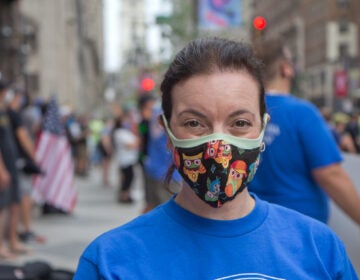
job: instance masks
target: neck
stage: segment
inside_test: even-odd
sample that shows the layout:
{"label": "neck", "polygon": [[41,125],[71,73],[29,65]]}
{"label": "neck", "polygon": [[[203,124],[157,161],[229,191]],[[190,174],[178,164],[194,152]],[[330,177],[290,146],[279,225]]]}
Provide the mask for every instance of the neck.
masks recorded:
{"label": "neck", "polygon": [[289,80],[284,78],[279,78],[269,82],[266,86],[266,92],[272,93],[285,94],[289,94],[290,92],[291,85]]}
{"label": "neck", "polygon": [[247,189],[245,189],[234,198],[233,200],[226,203],[220,208],[214,208],[202,201],[186,183],[184,183],[182,188],[178,195],[176,196],[175,200],[180,206],[196,215],[206,218],[218,220],[230,220],[242,218],[251,212],[255,205],[255,201],[249,194]]}

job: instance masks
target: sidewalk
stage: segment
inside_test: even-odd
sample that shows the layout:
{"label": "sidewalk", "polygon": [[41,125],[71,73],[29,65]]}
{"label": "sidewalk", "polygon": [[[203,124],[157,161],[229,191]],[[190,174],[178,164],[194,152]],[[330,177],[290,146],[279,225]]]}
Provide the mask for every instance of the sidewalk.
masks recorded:
{"label": "sidewalk", "polygon": [[92,168],[88,177],[84,178],[76,178],[75,185],[78,191],[78,202],[73,214],[69,215],[54,214],[42,216],[40,211],[36,211],[34,222],[34,231],[39,234],[43,235],[46,239],[46,243],[42,244],[30,243],[28,246],[34,250],[31,254],[19,257],[13,264],[22,264],[27,261],[41,260],[49,262],[54,268],[63,268],[75,270],[79,258],[82,252],[90,241],[100,234],[108,230],[124,223],[139,215],[143,206],[143,195],[141,183],[141,174],[137,167],[133,188],[135,203],[128,205],[116,203],[117,179],[114,168],[111,171],[111,177],[112,187],[103,188],[101,182],[101,174],[99,168]]}

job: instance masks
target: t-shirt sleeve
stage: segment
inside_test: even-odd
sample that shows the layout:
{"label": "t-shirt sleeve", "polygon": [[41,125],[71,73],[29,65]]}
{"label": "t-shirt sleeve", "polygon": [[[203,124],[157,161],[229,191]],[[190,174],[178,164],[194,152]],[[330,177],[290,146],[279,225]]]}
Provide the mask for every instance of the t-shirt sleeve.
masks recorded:
{"label": "t-shirt sleeve", "polygon": [[99,274],[97,267],[90,261],[83,256],[82,256],[79,261],[79,263],[74,276],[73,280],[84,280],[82,279],[91,280],[100,280],[102,279],[100,275]]}
{"label": "t-shirt sleeve", "polygon": [[312,104],[308,104],[301,109],[305,111],[298,116],[307,116],[303,119],[298,119],[299,125],[299,138],[303,147],[306,160],[309,164],[311,169],[322,167],[342,161],[341,153],[329,128],[317,109]]}
{"label": "t-shirt sleeve", "polygon": [[12,127],[14,131],[18,129],[18,128],[23,126],[23,121],[20,114],[16,113],[17,112],[8,111],[8,114]]}

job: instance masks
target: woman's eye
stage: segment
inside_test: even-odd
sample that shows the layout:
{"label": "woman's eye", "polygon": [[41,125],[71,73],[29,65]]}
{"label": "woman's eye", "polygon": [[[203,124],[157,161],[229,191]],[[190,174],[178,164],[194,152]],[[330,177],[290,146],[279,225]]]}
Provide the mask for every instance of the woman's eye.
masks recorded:
{"label": "woman's eye", "polygon": [[239,120],[235,122],[235,126],[238,127],[242,128],[245,127],[251,126],[251,123],[249,121],[243,120]]}
{"label": "woman's eye", "polygon": [[193,127],[194,128],[200,126],[200,123],[199,122],[195,120],[190,120],[192,121],[187,121],[185,124],[185,126]]}

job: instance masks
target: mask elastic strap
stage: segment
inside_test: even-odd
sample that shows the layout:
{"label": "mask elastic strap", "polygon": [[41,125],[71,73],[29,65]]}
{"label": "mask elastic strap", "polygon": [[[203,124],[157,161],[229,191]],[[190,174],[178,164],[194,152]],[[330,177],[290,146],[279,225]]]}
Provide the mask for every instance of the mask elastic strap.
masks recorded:
{"label": "mask elastic strap", "polygon": [[264,152],[266,149],[266,144],[263,142],[262,141],[260,148],[260,152]]}

